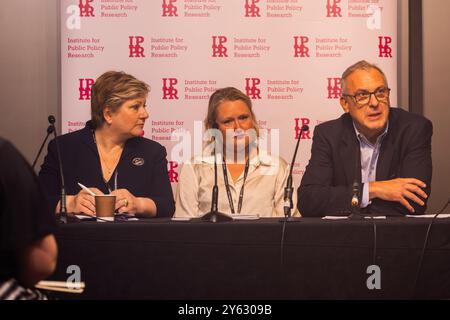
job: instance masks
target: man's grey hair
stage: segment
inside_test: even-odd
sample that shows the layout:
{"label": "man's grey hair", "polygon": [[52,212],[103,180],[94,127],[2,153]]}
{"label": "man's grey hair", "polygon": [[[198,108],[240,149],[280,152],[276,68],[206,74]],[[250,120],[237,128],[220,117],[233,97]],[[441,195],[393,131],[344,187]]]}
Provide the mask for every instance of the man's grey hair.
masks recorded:
{"label": "man's grey hair", "polygon": [[364,60],[363,60],[354,64],[346,69],[342,75],[341,80],[341,84],[342,94],[348,94],[347,90],[347,86],[346,79],[354,72],[358,70],[363,70],[368,71],[372,69],[374,69],[378,71],[383,77],[386,84],[387,86],[387,80],[386,76],[382,70],[376,65],[368,62]]}

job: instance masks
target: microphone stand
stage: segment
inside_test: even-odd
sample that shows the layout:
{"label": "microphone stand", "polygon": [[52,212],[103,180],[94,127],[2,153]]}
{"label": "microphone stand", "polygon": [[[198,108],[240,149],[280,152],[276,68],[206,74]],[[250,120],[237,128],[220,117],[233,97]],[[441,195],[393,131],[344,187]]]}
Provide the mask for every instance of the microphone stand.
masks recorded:
{"label": "microphone stand", "polygon": [[60,213],[59,215],[61,224],[62,223],[67,223],[67,216],[66,197],[65,184],[63,171],[61,154],[58,139],[57,140],[58,137],[54,123],[55,123],[55,117],[51,115],[47,118],[52,128],[55,139],[55,142],[57,151],[57,155],[59,164],[59,168],[61,181],[61,191],[60,198],[61,196],[60,205]]}
{"label": "microphone stand", "polygon": [[[349,219],[354,220],[365,220],[365,216],[361,212],[360,203],[361,183],[361,179],[358,179],[359,173],[360,175],[361,155],[360,147],[358,144],[358,148],[356,153],[356,157],[354,175],[354,181],[352,185],[352,190],[351,209]],[[375,219],[373,215],[368,215],[371,219],[373,231],[373,253],[372,264],[377,266],[377,227]]]}
{"label": "microphone stand", "polygon": [[228,215],[218,211],[218,192],[219,194],[217,180],[218,180],[217,175],[217,168],[216,145],[216,138],[214,138],[214,185],[212,191],[212,195],[211,208],[210,212],[207,213],[201,217],[201,220],[214,223],[219,222],[231,221],[234,219]]}
{"label": "microphone stand", "polygon": [[292,160],[286,185],[284,192],[284,213],[285,217],[278,221],[283,223],[281,235],[280,248],[280,271],[283,271],[284,267],[284,250],[285,236],[286,224],[289,220],[290,222],[294,221],[292,217],[293,201],[292,199],[294,190],[293,187],[293,169],[301,138],[303,132],[309,131],[309,127],[307,125],[303,125],[300,130]]}
{"label": "microphone stand", "polygon": [[290,219],[291,217],[291,212],[293,208],[293,199],[292,201],[294,189],[293,188],[293,179],[292,175],[293,173],[293,169],[301,138],[303,132],[308,131],[309,127],[307,125],[303,125],[299,133],[299,137],[296,144],[295,150],[290,168],[289,174],[284,192],[284,214],[286,219]]}
{"label": "microphone stand", "polygon": [[352,219],[364,219],[364,218],[361,214],[360,206],[360,202],[359,198],[360,194],[360,185],[361,185],[359,180],[358,177],[360,173],[361,153],[359,148],[359,144],[358,143],[358,148],[356,153],[356,157],[354,171],[354,180],[352,185],[352,189],[351,208],[349,218]]}
{"label": "microphone stand", "polygon": [[52,134],[54,129],[53,125],[50,124],[47,129],[47,134],[37,154],[37,155],[34,160],[32,166],[33,172],[35,167],[35,166],[40,156],[44,146],[46,143],[50,135],[51,134]]}

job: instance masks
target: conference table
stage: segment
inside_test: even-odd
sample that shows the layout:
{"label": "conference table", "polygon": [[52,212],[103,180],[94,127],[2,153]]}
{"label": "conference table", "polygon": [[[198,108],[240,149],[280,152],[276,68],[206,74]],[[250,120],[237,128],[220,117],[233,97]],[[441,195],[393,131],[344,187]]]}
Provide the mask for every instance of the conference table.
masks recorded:
{"label": "conference table", "polygon": [[430,218],[389,217],[385,219],[360,219],[326,220],[318,218],[299,218],[285,223],[277,218],[214,223],[194,221],[172,221],[164,218],[122,222],[83,222],[60,225],[56,235],[59,248],[58,266],[52,280],[66,281],[71,275],[70,265],[79,268],[81,281],[85,282],[86,288],[83,294],[52,294],[58,299],[171,299],[181,300],[208,299],[271,299],[409,299],[413,298],[436,299],[450,299],[450,219],[436,219],[431,229],[426,250],[420,263],[421,256]]}

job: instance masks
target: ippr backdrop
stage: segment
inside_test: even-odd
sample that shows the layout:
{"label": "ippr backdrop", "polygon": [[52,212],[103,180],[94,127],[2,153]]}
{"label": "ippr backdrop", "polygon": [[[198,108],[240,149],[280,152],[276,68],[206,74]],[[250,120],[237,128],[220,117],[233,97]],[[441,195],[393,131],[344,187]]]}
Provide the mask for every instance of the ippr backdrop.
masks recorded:
{"label": "ippr backdrop", "polygon": [[[202,121],[206,114],[209,96],[219,87],[234,86],[247,93],[252,100],[259,125],[268,130],[269,142],[268,148],[290,162],[300,128],[304,124],[308,124],[311,130],[304,134],[294,171],[297,186],[309,158],[314,127],[320,123],[342,115],[339,103],[340,89],[340,76],[346,67],[362,59],[377,63],[385,72],[392,90],[391,103],[397,105],[397,1],[391,0],[61,0],[62,86],[62,128],[64,133],[80,129],[90,117],[90,88],[97,77],[107,70],[122,70],[148,83],[152,89],[148,99],[150,117],[145,126],[145,136],[161,143],[167,148],[171,182],[177,182],[180,163],[171,155],[173,149],[178,150],[181,142],[191,150],[183,156],[194,155],[198,150],[193,138],[202,134],[197,121]],[[170,133],[180,128],[190,135],[192,141],[180,141]]]}

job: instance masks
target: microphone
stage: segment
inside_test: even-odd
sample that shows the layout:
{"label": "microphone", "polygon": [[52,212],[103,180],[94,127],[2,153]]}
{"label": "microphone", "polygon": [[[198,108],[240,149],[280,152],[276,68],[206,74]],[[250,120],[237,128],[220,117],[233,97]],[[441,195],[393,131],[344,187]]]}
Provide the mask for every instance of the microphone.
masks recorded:
{"label": "microphone", "polygon": [[353,219],[356,218],[362,218],[361,215],[361,209],[360,205],[359,196],[361,192],[361,179],[357,178],[360,177],[361,171],[360,167],[361,165],[361,152],[360,147],[358,141],[358,145],[356,155],[354,171],[354,175],[352,187],[352,198],[350,201],[350,215],[349,217]]}
{"label": "microphone", "polygon": [[358,145],[356,153],[356,155],[354,171],[354,180],[352,185],[352,189],[351,208],[351,212],[350,217],[353,218],[360,215],[360,201],[359,199],[361,184],[358,178],[360,176],[361,154],[360,148],[358,143]]}
{"label": "microphone", "polygon": [[53,115],[49,115],[48,118],[49,123],[52,125],[54,125],[54,124],[56,120],[54,116]]}
{"label": "microphone", "polygon": [[214,138],[214,185],[212,191],[212,195],[211,208],[210,212],[207,213],[201,217],[201,221],[214,222],[212,223],[228,221],[234,220],[230,216],[218,211],[218,195],[219,193],[217,181],[218,179],[217,168],[216,145],[216,138]]}
{"label": "microphone", "polygon": [[[53,116],[49,116],[48,120],[49,120],[50,124],[47,129],[47,134],[34,160],[32,166],[33,172],[35,167],[35,166],[42,152],[43,148],[47,141],[51,133],[52,135],[54,128],[54,127],[52,124],[52,122],[50,120],[52,120],[54,124],[54,118]],[[52,117],[51,119],[49,118]]]}
{"label": "microphone", "polygon": [[63,223],[67,223],[67,216],[66,197],[65,184],[63,170],[61,152],[60,154],[60,149],[59,145],[57,132],[54,124],[56,120],[54,116],[49,114],[48,119],[48,120],[52,129],[55,138],[55,142],[57,151],[57,155],[59,167],[61,182],[61,189],[60,212],[60,222]]}
{"label": "microphone", "polygon": [[352,208],[360,206],[359,205],[359,200],[358,196],[359,192],[359,185],[357,181],[355,181],[353,182],[352,191],[353,195],[351,200],[351,204]]}
{"label": "microphone", "polygon": [[294,190],[293,189],[293,177],[292,179],[293,169],[294,165],[301,138],[303,132],[309,131],[309,127],[307,125],[303,125],[300,130],[295,149],[295,151],[293,156],[291,165],[284,193],[284,214],[286,218],[290,218],[291,216],[291,211],[293,207],[293,203],[292,199]]}

